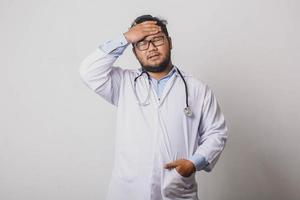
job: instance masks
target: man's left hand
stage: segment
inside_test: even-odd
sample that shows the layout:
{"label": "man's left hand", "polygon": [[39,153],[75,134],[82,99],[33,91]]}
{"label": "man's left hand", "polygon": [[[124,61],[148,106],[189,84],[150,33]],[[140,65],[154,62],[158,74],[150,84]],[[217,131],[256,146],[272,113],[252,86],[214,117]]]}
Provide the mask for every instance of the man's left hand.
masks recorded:
{"label": "man's left hand", "polygon": [[196,170],[194,165],[191,161],[184,159],[178,159],[180,160],[176,160],[170,163],[165,164],[164,168],[167,169],[171,169],[175,168],[179,174],[185,177],[188,177],[192,175]]}

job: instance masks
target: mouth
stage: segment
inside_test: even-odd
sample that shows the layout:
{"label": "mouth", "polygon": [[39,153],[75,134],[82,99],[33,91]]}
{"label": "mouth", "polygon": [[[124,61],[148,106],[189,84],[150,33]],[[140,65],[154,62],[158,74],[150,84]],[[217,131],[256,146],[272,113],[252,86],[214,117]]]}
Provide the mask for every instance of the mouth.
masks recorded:
{"label": "mouth", "polygon": [[152,54],[147,57],[148,60],[152,59],[156,59],[160,56],[159,55],[157,52],[156,54]]}

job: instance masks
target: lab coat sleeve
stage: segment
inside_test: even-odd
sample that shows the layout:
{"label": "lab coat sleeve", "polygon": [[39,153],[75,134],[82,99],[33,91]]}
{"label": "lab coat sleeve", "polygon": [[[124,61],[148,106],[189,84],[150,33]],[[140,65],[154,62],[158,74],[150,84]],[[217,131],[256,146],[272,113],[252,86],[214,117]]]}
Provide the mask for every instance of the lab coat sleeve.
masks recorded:
{"label": "lab coat sleeve", "polygon": [[220,156],[225,146],[227,139],[227,128],[224,117],[220,109],[220,107],[215,96],[213,92],[209,87],[205,85],[204,102],[202,109],[202,117],[200,122],[199,131],[200,136],[199,139],[198,146],[194,155],[199,155],[204,157],[207,163],[205,167],[202,169],[209,173],[214,167]]}
{"label": "lab coat sleeve", "polygon": [[120,37],[114,40],[111,40],[101,45],[93,52],[85,58],[82,62],[80,66],[79,71],[81,78],[86,85],[96,93],[102,97],[110,103],[117,106],[119,97],[120,85],[123,78],[124,70],[119,67],[112,66],[116,60],[123,52],[128,45],[128,43],[125,38],[123,34]]}

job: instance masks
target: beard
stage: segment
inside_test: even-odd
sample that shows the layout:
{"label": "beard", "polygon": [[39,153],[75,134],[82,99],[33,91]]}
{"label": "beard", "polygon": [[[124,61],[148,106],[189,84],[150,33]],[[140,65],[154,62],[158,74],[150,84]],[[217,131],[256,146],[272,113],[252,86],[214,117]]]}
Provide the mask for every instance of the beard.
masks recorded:
{"label": "beard", "polygon": [[166,57],[163,61],[156,65],[144,65],[144,64],[140,62],[141,65],[143,70],[145,70],[149,72],[156,73],[162,72],[166,70],[170,61],[171,54],[171,50],[170,49]]}

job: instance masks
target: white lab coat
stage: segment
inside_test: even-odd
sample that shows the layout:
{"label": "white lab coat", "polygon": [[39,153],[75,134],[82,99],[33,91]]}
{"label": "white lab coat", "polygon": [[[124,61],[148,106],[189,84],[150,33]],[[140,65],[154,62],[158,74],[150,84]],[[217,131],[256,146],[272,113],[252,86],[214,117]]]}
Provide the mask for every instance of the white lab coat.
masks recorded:
{"label": "white lab coat", "polygon": [[[183,110],[186,106],[185,101],[185,85],[177,72],[167,81],[160,102],[152,87],[148,106],[140,106],[134,94],[134,78],[138,76],[140,72],[138,69],[134,70],[123,69],[112,65],[118,57],[106,53],[98,48],[82,62],[80,69],[81,78],[87,86],[110,103],[117,106],[117,121],[115,159],[107,200],[164,200],[184,199],[197,200],[197,184],[194,173],[189,177],[183,177],[174,169],[170,170],[164,169],[163,165],[176,159],[189,158],[194,154],[203,155],[209,164],[203,169],[207,172],[211,171],[225,146],[227,137],[225,121],[212,90],[204,83],[181,71],[187,83],[189,98],[189,104],[193,112],[193,118],[186,117]],[[136,91],[141,102],[145,100],[147,96],[149,85],[146,73],[137,80]]]}

